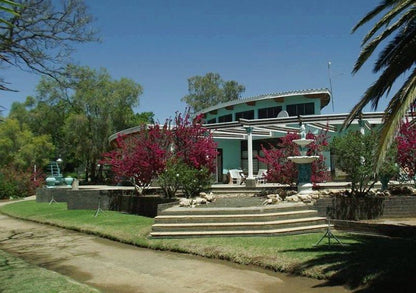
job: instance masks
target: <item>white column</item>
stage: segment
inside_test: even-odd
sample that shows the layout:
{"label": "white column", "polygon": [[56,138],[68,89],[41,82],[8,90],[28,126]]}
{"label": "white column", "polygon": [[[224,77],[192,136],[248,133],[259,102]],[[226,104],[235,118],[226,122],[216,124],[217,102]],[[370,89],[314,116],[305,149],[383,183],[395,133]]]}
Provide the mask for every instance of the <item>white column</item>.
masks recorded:
{"label": "white column", "polygon": [[247,179],[254,179],[253,172],[253,158],[252,133],[253,128],[251,127],[246,127],[247,136],[247,140],[248,158],[248,175]]}

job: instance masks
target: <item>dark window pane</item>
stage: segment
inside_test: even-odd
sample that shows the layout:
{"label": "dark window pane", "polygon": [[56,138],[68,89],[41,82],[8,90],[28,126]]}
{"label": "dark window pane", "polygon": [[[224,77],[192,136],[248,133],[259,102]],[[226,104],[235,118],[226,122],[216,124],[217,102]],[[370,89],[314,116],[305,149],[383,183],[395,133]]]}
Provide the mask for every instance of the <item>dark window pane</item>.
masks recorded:
{"label": "dark window pane", "polygon": [[250,119],[254,119],[254,110],[250,110],[248,111],[240,112],[236,113],[236,120],[241,119],[239,118]]}
{"label": "dark window pane", "polygon": [[314,103],[306,103],[304,104],[297,104],[287,105],[286,110],[288,112],[289,116],[308,115],[314,114]]}
{"label": "dark window pane", "polygon": [[232,120],[232,114],[229,114],[221,116],[219,118],[219,123],[226,122],[231,122]]}
{"label": "dark window pane", "polygon": [[272,118],[276,118],[278,114],[282,109],[282,107],[280,106],[275,106],[277,107],[263,108],[258,110],[258,117],[259,119]]}
{"label": "dark window pane", "polygon": [[296,116],[298,115],[297,110],[297,105],[287,105],[286,108],[287,113],[288,111],[289,116]]}
{"label": "dark window pane", "polygon": [[314,111],[314,103],[306,103],[305,106],[305,115],[310,115],[315,114]]}
{"label": "dark window pane", "polygon": [[211,124],[216,123],[216,118],[214,118],[209,120],[208,119],[207,124]]}

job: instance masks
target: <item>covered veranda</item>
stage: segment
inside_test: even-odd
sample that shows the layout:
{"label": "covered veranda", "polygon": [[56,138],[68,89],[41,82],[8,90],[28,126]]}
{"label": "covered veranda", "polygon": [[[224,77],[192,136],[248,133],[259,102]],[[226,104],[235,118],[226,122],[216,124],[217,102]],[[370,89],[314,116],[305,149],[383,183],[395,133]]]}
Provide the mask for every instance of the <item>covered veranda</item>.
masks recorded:
{"label": "covered veranda", "polygon": [[[246,187],[254,187],[256,183],[254,175],[253,162],[253,140],[281,137],[288,133],[300,133],[300,122],[307,126],[307,131],[314,133],[321,131],[327,131],[332,136],[336,136],[349,113],[343,114],[309,115],[302,115],[295,117],[283,117],[263,119],[240,119],[237,121],[221,123],[205,124],[204,126],[212,131],[214,139],[219,139],[247,141],[248,162],[247,171]],[[352,125],[355,129],[360,128],[363,130],[369,130],[375,126],[382,124],[383,112],[373,112],[369,113],[363,113],[360,117],[353,120]],[[217,170],[217,172],[222,172],[222,170]]]}

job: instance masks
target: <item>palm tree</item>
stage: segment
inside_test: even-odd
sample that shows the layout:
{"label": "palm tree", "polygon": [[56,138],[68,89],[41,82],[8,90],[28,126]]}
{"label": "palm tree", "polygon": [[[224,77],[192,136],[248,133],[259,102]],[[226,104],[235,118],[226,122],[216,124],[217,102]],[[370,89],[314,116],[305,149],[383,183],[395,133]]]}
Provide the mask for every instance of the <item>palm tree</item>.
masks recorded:
{"label": "palm tree", "polygon": [[353,120],[359,115],[364,107],[371,102],[372,109],[376,109],[382,96],[389,93],[393,85],[401,75],[405,79],[401,86],[392,97],[384,113],[384,123],[380,131],[380,139],[377,151],[377,171],[381,165],[387,150],[393,140],[403,118],[409,110],[411,106],[415,104],[416,92],[416,0],[384,0],[359,21],[352,30],[353,33],[362,26],[378,16],[374,25],[364,38],[361,45],[362,49],[353,69],[353,73],[357,72],[381,44],[387,42],[380,52],[373,68],[374,73],[381,72],[380,76],[366,91],[361,99],[354,107],[344,123],[344,128],[350,125]]}

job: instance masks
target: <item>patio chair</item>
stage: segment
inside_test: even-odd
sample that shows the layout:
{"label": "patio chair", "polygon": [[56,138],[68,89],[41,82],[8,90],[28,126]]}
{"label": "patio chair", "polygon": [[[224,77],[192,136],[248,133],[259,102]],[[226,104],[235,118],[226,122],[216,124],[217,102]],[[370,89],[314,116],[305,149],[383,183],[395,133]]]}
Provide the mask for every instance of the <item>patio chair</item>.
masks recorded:
{"label": "patio chair", "polygon": [[259,168],[258,173],[255,177],[256,182],[258,183],[262,183],[262,184],[266,183],[267,179],[266,178],[267,173],[267,169],[260,169]]}
{"label": "patio chair", "polygon": [[230,182],[228,183],[233,184],[237,184],[241,185],[245,181],[245,177],[243,171],[238,169],[231,169],[229,170]]}

